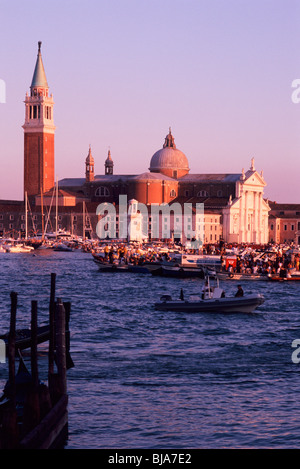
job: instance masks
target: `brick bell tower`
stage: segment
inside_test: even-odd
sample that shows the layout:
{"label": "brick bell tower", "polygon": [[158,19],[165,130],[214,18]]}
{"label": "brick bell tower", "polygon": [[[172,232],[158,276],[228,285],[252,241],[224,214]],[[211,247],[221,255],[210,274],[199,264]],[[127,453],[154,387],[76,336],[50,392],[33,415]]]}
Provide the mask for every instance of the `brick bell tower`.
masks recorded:
{"label": "brick bell tower", "polygon": [[53,97],[48,95],[49,89],[43,64],[41,52],[41,42],[38,42],[38,53],[34,72],[30,89],[30,96],[26,92],[25,103],[25,122],[23,126],[24,132],[24,192],[31,196],[46,192],[54,186],[54,137],[55,129],[53,117]]}

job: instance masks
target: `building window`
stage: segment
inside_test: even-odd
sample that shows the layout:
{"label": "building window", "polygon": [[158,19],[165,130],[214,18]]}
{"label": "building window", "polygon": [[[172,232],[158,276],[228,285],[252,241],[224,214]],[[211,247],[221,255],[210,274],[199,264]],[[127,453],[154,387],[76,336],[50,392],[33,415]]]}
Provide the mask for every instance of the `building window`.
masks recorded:
{"label": "building window", "polygon": [[108,188],[104,186],[101,186],[97,188],[95,192],[95,196],[103,197],[111,195],[110,194]]}
{"label": "building window", "polygon": [[190,195],[188,190],[186,190],[185,193],[185,197],[189,197],[189,195]]}
{"label": "building window", "polygon": [[170,197],[176,197],[176,192],[173,188],[170,193]]}
{"label": "building window", "polygon": [[284,227],[284,231],[287,231],[287,225],[285,223]]}
{"label": "building window", "polygon": [[275,225],[271,224],[270,228],[273,232],[274,228],[274,226]]}
{"label": "building window", "polygon": [[291,230],[294,231],[294,224],[291,224]]}
{"label": "building window", "polygon": [[173,170],[173,178],[176,178],[177,180],[178,174],[177,170]]}
{"label": "building window", "polygon": [[0,214],[0,220],[3,220],[3,214]]}
{"label": "building window", "polygon": [[222,190],[218,190],[217,192],[217,196],[220,197],[224,196],[223,195],[223,194]]}
{"label": "building window", "polygon": [[206,197],[208,196],[208,192],[204,190],[202,190],[198,192],[197,195],[199,197]]}
{"label": "building window", "polygon": [[14,227],[14,225],[13,224],[9,224],[9,229],[13,229]]}

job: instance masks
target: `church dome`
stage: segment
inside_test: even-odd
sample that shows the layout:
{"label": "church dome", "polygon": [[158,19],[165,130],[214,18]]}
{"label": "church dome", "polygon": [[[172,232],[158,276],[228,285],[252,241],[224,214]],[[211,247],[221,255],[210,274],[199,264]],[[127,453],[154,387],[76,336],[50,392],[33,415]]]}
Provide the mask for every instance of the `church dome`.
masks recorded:
{"label": "church dome", "polygon": [[183,152],[177,149],[170,129],[168,134],[165,139],[165,142],[162,149],[159,150],[152,156],[149,171],[153,172],[165,174],[167,176],[177,178],[183,176],[189,172],[189,167],[187,158]]}

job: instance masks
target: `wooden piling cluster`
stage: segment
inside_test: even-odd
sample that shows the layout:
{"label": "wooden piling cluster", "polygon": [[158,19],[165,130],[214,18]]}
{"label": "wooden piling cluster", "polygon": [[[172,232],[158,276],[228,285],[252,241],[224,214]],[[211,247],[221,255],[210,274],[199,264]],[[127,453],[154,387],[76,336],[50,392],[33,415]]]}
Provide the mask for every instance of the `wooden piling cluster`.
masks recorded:
{"label": "wooden piling cluster", "polygon": [[[55,287],[56,275],[51,273],[51,288],[49,308],[49,339],[48,362],[48,385],[41,383],[39,379],[38,354],[37,346],[38,342],[37,336],[38,326],[38,305],[34,299],[31,303],[31,373],[27,373],[28,381],[20,410],[16,369],[16,359],[18,352],[16,345],[16,329],[17,293],[11,292],[11,310],[10,327],[8,341],[8,364],[9,372],[7,398],[0,406],[0,449],[47,449],[57,446],[57,441],[62,441],[66,438],[68,429],[68,421],[67,368],[74,366],[69,353],[69,330],[68,325],[70,313],[70,303],[63,303],[59,297],[55,302]],[[19,369],[22,358],[20,356]]]}

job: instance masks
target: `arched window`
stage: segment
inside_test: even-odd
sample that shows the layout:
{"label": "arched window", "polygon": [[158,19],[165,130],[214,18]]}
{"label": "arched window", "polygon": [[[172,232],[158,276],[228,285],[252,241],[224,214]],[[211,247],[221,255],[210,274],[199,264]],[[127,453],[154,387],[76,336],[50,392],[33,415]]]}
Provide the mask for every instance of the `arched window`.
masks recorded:
{"label": "arched window", "polygon": [[205,190],[201,190],[197,193],[197,197],[208,197],[208,192]]}
{"label": "arched window", "polygon": [[170,193],[170,197],[174,198],[175,196],[176,198],[176,192],[173,188]]}
{"label": "arched window", "polygon": [[95,196],[104,197],[109,196],[110,194],[108,188],[104,186],[100,186],[96,189],[95,194]]}

